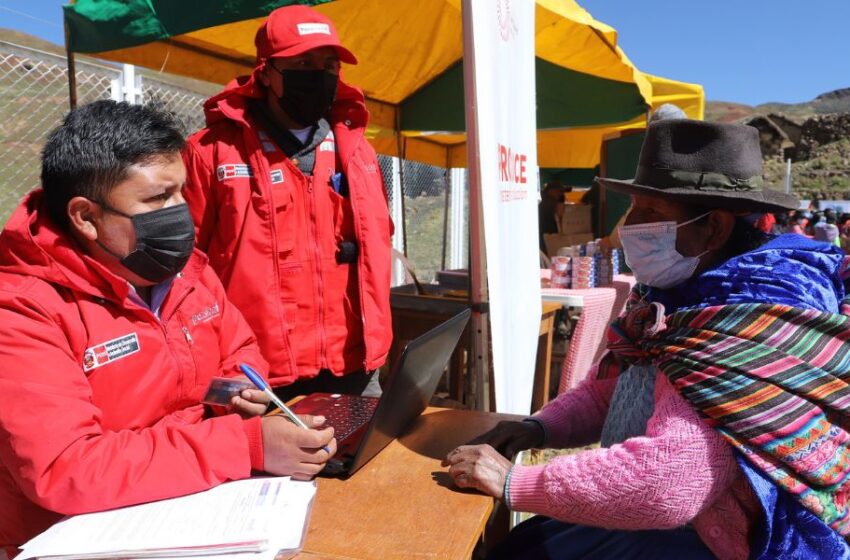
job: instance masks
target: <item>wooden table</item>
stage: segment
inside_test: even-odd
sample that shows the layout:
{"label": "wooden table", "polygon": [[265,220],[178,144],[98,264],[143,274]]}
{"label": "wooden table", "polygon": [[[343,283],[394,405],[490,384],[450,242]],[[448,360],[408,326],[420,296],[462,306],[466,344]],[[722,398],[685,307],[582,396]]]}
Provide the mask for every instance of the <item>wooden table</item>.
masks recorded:
{"label": "wooden table", "polygon": [[427,558],[462,559],[469,558],[483,531],[494,504],[493,499],[478,493],[454,489],[446,468],[439,464],[450,450],[491,428],[500,420],[521,418],[516,416],[461,410],[428,408],[403,438],[394,441],[348,480],[320,479],[304,549],[295,558],[299,560],[336,559],[396,559]]}
{"label": "wooden table", "polygon": [[532,404],[531,411],[535,412],[541,408],[549,401],[551,374],[551,361],[553,342],[553,335],[555,327],[555,316],[558,310],[562,308],[562,303],[543,301],[542,306],[542,311],[536,360],[535,374],[532,395]]}
{"label": "wooden table", "polygon": [[[389,355],[389,365],[395,363],[407,343],[468,307],[468,302],[461,298],[441,297],[436,293],[420,295],[393,290],[391,297],[393,332],[393,340]],[[551,373],[551,356],[555,314],[563,305],[559,302],[542,301],[541,317],[532,402],[532,411],[536,411],[548,401]],[[470,349],[469,326],[467,326],[449,362],[448,377],[448,392],[451,399],[463,402],[464,392],[464,378],[467,368],[466,352]]]}

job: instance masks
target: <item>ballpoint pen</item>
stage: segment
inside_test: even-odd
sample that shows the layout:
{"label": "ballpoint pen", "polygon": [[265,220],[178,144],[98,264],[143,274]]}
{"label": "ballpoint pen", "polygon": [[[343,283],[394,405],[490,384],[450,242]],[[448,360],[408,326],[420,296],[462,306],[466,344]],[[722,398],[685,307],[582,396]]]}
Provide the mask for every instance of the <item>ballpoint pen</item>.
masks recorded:
{"label": "ballpoint pen", "polygon": [[[273,404],[280,409],[283,414],[292,422],[299,427],[305,429],[310,429],[290,408],[285,405],[279,397],[275,394],[261,375],[249,365],[243,363],[239,366],[241,370],[257,388],[264,392],[270,399]],[[330,448],[325,446],[322,448],[330,454]]]}

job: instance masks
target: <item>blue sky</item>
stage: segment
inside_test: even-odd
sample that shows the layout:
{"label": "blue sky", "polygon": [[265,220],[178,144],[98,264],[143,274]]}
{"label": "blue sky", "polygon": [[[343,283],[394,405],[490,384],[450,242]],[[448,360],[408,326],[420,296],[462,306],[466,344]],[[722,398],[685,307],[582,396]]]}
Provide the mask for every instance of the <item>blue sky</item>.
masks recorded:
{"label": "blue sky", "polygon": [[[809,100],[822,93],[850,85],[850,0],[735,0],[578,0],[597,19],[617,28],[621,47],[641,70],[675,79],[704,84],[707,99],[754,104],[775,101],[795,103]],[[0,0],[0,26],[19,30],[62,44],[61,7],[63,0]]]}

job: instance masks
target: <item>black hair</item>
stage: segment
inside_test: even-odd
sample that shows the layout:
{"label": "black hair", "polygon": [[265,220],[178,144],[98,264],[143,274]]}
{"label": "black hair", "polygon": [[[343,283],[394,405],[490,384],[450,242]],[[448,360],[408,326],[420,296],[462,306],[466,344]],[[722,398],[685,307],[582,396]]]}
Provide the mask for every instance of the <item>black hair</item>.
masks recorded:
{"label": "black hair", "polygon": [[[730,258],[755,250],[768,242],[776,236],[766,233],[742,216],[735,216],[734,225],[725,246],[722,250],[725,254],[725,258]],[[718,208],[703,206],[689,206],[687,211],[692,219],[701,216]],[[701,219],[707,218],[707,215]]]}
{"label": "black hair", "polygon": [[170,114],[152,107],[105,100],[101,100],[76,108],[68,113],[60,126],[51,132],[42,151],[41,181],[47,210],[52,220],[64,228],[68,225],[67,204],[74,197],[81,196],[94,201],[103,201],[114,186],[124,179],[130,166],[149,161],[159,156],[177,153],[185,146],[184,135],[177,120]]}

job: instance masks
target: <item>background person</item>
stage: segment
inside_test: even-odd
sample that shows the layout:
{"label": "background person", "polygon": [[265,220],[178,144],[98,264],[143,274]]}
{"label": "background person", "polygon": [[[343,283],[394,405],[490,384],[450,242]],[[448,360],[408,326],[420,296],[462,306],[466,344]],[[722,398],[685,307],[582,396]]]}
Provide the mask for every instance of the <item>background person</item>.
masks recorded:
{"label": "background person", "polygon": [[[598,368],[601,375],[562,395],[526,421],[506,422],[448,455],[449,472],[458,486],[474,488],[504,500],[511,509],[542,514],[516,527],[493,558],[765,558],[849,558],[846,489],[850,479],[845,423],[847,408],[826,396],[847,388],[848,373],[842,364],[850,349],[843,334],[850,328],[850,318],[839,314],[846,292],[839,274],[845,258],[838,248],[790,234],[774,238],[756,229],[746,215],[798,208],[796,198],[762,188],[758,132],[753,127],[682,120],[656,123],[648,128],[635,181],[602,180],[606,187],[633,195],[633,205],[621,234],[626,259],[639,284],[629,309],[609,333],[609,355]],[[533,446],[574,447],[601,441],[601,448],[554,458],[546,465],[516,466],[505,456]],[[802,390],[798,376],[807,378]]]}
{"label": "background person", "polygon": [[373,149],[364,137],[368,116],[362,92],[344,83],[340,76],[341,62],[356,64],[356,57],[341,44],[332,22],[315,10],[302,6],[288,6],[273,11],[256,34],[257,64],[251,75],[237,78],[204,104],[208,126],[190,138],[184,156],[188,174],[185,195],[196,224],[198,246],[207,253],[229,296],[249,322],[270,365],[270,382],[284,399],[316,391],[373,395],[381,394],[375,372],[386,360],[392,336],[389,296],[391,260],[391,225],[383,178]]}
{"label": "background person", "polygon": [[544,241],[544,235],[559,233],[559,221],[563,213],[564,203],[564,194],[572,189],[557,181],[553,181],[546,184],[541,194],[541,200],[538,206],[539,242],[540,250],[544,253],[548,252]]}
{"label": "background person", "polygon": [[[257,417],[266,407],[260,391],[245,390],[227,413],[214,416],[200,402],[213,376],[237,376],[240,362],[267,370],[254,336],[237,309],[228,302],[220,282],[202,253],[193,250],[194,227],[180,191],[186,177],[180,154],[184,140],[169,116],[143,106],[101,101],[73,110],[47,140],[42,156],[42,187],[24,200],[0,235],[0,427],[0,544],[10,552],[66,515],[98,511],[188,494],[251,475],[252,469],[307,479],[316,474],[334,451],[333,429],[304,430],[279,417]],[[309,425],[318,426],[324,419],[305,418]]]}

